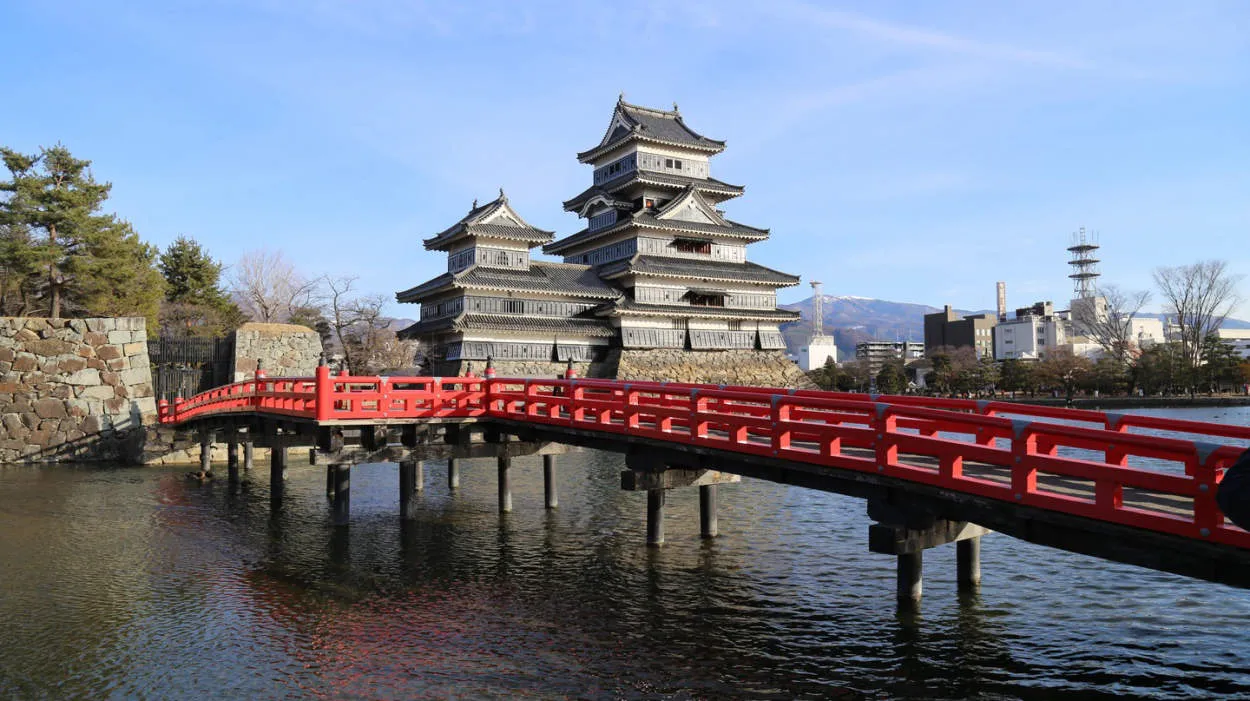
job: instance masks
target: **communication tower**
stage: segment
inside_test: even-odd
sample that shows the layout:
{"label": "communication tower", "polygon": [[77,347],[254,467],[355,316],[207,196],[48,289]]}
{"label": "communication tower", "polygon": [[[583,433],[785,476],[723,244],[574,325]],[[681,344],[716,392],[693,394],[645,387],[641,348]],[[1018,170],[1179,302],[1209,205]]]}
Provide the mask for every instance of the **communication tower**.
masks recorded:
{"label": "communication tower", "polygon": [[1074,299],[1081,299],[1094,297],[1096,293],[1095,279],[1101,274],[1097,271],[1097,265],[1100,261],[1094,257],[1099,246],[1094,235],[1087,235],[1085,227],[1081,227],[1078,232],[1072,233],[1071,244],[1067,249],[1071,255],[1069,263],[1074,272],[1068,276],[1074,281]]}

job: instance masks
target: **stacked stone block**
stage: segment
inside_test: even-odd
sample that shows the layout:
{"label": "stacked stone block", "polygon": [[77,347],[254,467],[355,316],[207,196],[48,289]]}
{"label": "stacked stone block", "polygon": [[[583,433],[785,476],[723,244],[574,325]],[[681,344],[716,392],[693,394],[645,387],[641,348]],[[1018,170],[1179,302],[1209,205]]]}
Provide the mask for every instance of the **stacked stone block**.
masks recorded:
{"label": "stacked stone block", "polygon": [[786,388],[816,389],[815,386],[802,370],[781,351],[732,350],[691,352],[673,349],[654,349],[650,350],[625,350],[621,352],[616,379],[635,381],[664,381]]}
{"label": "stacked stone block", "polygon": [[0,464],[19,462],[51,462],[77,460],[137,460],[144,442],[144,425],[153,421],[156,411],[144,318],[54,319],[9,317],[0,319]]}
{"label": "stacked stone block", "polygon": [[314,375],[322,349],[320,337],[315,331],[303,326],[287,324],[259,323],[251,322],[241,326],[235,333],[234,382],[252,378],[258,362],[269,377],[304,377]]}

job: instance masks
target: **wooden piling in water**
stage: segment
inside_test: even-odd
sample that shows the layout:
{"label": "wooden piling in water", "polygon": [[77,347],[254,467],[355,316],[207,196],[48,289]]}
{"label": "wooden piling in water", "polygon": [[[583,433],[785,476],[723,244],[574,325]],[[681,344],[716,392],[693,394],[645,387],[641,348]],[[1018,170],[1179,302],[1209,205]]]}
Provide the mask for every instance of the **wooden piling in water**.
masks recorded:
{"label": "wooden piling in water", "polygon": [[556,482],[557,476],[556,455],[543,455],[544,497],[546,509],[554,509],[558,507],[558,487]]}

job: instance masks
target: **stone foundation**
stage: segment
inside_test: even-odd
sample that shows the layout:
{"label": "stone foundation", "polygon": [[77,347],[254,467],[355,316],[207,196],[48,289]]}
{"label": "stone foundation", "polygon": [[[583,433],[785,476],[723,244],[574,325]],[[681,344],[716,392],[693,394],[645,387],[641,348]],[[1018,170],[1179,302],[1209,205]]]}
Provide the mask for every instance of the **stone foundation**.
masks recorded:
{"label": "stone foundation", "polygon": [[816,389],[814,385],[802,370],[781,351],[730,350],[722,351],[689,351],[662,349],[646,350],[622,350],[615,378],[622,380],[663,381],[787,388]]}
{"label": "stone foundation", "polygon": [[49,319],[41,318],[0,318],[0,464],[97,460],[137,462],[143,450],[146,424],[154,421],[156,409],[147,347],[146,321],[142,318]]}
{"label": "stone foundation", "polygon": [[[566,362],[520,361],[493,361],[492,365],[497,377],[515,377],[548,378],[564,377],[568,366]],[[482,376],[486,365],[485,361],[431,361],[429,371],[433,376],[448,377],[465,375],[470,364],[475,375]],[[611,378],[614,374],[614,365],[609,362],[592,363],[576,362],[572,365],[579,377]]]}
{"label": "stone foundation", "polygon": [[298,325],[249,322],[243,325],[235,332],[233,373],[235,382],[252,378],[259,361],[268,377],[306,377],[315,374],[322,348],[320,336],[314,330]]}

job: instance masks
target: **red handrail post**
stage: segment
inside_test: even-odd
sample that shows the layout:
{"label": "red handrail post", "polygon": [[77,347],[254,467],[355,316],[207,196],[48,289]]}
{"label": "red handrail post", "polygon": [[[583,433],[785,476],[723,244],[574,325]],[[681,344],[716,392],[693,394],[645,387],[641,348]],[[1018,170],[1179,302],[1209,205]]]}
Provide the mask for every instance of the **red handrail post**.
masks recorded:
{"label": "red handrail post", "polygon": [[315,402],[314,415],[318,422],[330,420],[333,415],[333,398],[334,390],[329,365],[319,365],[316,370],[315,395]]}

